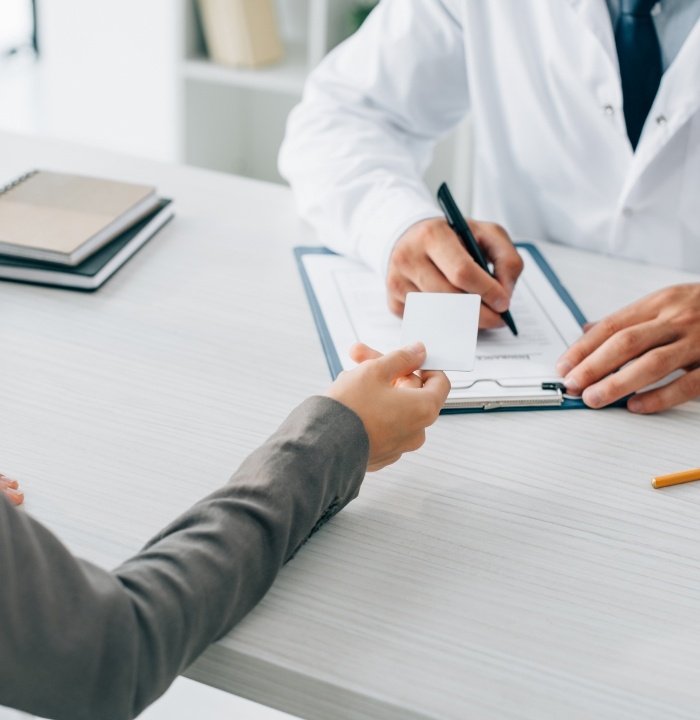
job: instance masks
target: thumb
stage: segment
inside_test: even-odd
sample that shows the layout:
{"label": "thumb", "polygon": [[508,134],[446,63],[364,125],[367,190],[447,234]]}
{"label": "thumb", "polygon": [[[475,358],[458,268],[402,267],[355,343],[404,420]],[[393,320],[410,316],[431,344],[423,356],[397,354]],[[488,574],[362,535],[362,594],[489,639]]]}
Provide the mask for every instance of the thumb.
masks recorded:
{"label": "thumb", "polygon": [[351,359],[358,364],[371,359],[377,359],[383,355],[379,352],[368,346],[363,343],[355,343],[349,350],[349,354]]}
{"label": "thumb", "polygon": [[376,361],[382,368],[388,380],[393,380],[397,378],[406,376],[418,370],[425,360],[426,356],[426,350],[424,344],[419,342],[410,346],[388,353]]}

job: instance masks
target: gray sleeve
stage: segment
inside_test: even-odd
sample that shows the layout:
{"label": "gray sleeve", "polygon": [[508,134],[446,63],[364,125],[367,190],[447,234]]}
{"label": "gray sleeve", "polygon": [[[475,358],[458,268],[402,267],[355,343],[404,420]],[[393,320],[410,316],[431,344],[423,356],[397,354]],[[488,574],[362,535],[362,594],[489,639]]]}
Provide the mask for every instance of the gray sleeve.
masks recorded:
{"label": "gray sleeve", "polygon": [[196,504],[146,545],[140,553],[110,573],[74,557],[47,529],[0,497],[0,703],[49,718],[118,720],[134,717],[158,697],[205,648],[232,628],[264,596],[280,568],[318,527],[358,494],[368,458],[369,441],[359,416],[330,398],[314,397],[300,405],[267,442],[246,459],[227,485]]}

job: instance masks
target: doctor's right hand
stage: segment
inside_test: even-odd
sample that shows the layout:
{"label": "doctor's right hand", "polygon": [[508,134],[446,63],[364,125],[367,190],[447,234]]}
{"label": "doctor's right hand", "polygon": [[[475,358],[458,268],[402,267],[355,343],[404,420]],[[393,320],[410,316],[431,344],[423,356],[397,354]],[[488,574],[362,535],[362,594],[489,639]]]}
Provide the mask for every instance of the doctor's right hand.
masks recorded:
{"label": "doctor's right hand", "polygon": [[523,262],[506,231],[498,224],[468,220],[469,225],[488,262],[493,263],[496,280],[478,266],[444,218],[432,218],[415,223],[396,242],[390,258],[387,280],[388,303],[392,312],[403,317],[406,294],[410,292],[467,292],[481,295],[482,301],[479,323],[480,329],[495,328],[505,325],[499,314],[508,309],[515,284],[523,268]]}

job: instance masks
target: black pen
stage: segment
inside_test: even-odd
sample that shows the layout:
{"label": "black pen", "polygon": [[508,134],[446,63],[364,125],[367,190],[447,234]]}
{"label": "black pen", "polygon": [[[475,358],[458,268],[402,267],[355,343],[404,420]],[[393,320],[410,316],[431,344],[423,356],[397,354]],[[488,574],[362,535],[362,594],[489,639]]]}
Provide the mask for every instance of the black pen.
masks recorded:
{"label": "black pen", "polygon": [[[442,183],[437,192],[437,198],[443,210],[449,225],[458,237],[469,254],[478,265],[492,277],[494,277],[490,271],[486,261],[467,223],[459,209],[446,183]],[[499,314],[516,337],[518,333],[510,311],[506,311]]]}

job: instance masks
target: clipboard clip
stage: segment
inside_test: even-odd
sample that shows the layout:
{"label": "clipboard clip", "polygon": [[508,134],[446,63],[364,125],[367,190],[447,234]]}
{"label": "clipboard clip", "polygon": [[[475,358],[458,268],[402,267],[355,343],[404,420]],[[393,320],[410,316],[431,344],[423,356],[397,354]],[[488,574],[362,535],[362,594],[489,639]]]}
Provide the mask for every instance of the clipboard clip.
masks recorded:
{"label": "clipboard clip", "polygon": [[559,390],[564,395],[566,388],[564,384],[560,382],[541,382],[541,390]]}
{"label": "clipboard clip", "polygon": [[501,400],[489,400],[479,405],[484,411],[506,408],[551,407],[560,407],[564,401],[564,397],[562,393],[557,390],[557,394],[549,397],[533,397],[505,398]]}
{"label": "clipboard clip", "polygon": [[[453,401],[448,400],[445,408],[479,409],[487,411],[508,408],[560,407],[566,398],[564,383],[553,381],[528,384],[509,385],[508,387],[515,389],[531,388],[534,394],[505,395],[501,397],[486,398],[482,397],[460,398]],[[499,385],[503,386],[499,381],[492,381]]]}

